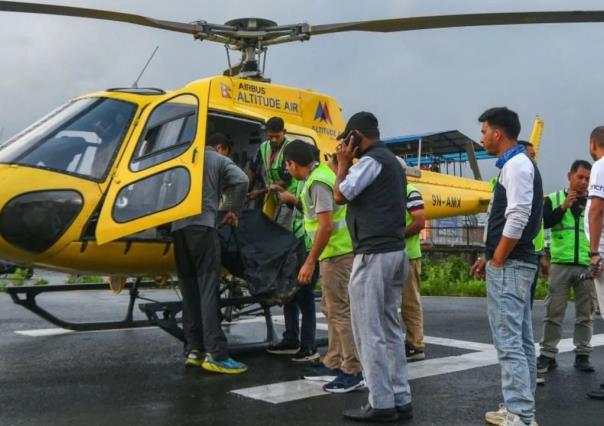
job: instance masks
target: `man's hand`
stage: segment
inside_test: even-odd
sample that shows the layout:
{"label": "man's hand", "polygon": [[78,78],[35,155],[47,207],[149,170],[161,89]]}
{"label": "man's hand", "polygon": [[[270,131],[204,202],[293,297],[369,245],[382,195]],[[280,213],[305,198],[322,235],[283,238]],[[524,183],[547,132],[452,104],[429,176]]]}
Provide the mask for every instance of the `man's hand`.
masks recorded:
{"label": "man's hand", "polygon": [[540,260],[541,274],[544,277],[549,277],[550,266],[550,262],[547,256],[543,255],[544,256],[540,256]]}
{"label": "man's hand", "polygon": [[562,205],[562,210],[566,210],[572,206],[575,202],[577,198],[577,192],[573,190],[569,189],[567,195],[566,199]]}
{"label": "man's hand", "polygon": [[224,217],[221,223],[225,223],[236,227],[239,225],[239,217],[233,212],[227,212]]}
{"label": "man's hand", "polygon": [[485,272],[486,260],[483,258],[478,258],[470,269],[470,274],[476,277],[480,278],[484,278],[485,276]]}
{"label": "man's hand", "polygon": [[352,135],[347,139],[348,143],[347,144],[341,143],[336,148],[336,156],[338,164],[338,167],[344,166],[349,168],[354,158],[355,158],[357,153],[358,153],[359,147],[354,145],[352,142]]}
{"label": "man's hand", "polygon": [[308,285],[311,283],[315,268],[315,262],[310,262],[307,260],[303,265],[299,271],[297,279],[300,285]]}
{"label": "man's hand", "polygon": [[292,194],[286,191],[284,191],[278,193],[278,198],[280,203],[283,204],[290,204],[297,205],[298,203],[298,199]]}
{"label": "man's hand", "polygon": [[281,185],[277,184],[272,184],[268,187],[269,191],[270,191],[278,193],[284,192],[285,190]]}
{"label": "man's hand", "polygon": [[604,271],[604,265],[601,256],[597,255],[598,256],[592,256],[591,258],[591,262],[589,267],[589,271],[591,275],[592,278],[597,278],[601,276],[603,271]]}
{"label": "man's hand", "polygon": [[248,193],[246,197],[250,200],[253,200],[261,196],[267,192],[267,190],[265,189],[260,189]]}

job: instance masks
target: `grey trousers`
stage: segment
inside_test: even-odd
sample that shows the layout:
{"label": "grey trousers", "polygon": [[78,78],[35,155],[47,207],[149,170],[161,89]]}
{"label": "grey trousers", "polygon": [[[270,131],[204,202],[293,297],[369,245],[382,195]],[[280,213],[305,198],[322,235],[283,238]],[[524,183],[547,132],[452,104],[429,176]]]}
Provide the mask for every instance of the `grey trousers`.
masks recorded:
{"label": "grey trousers", "polygon": [[407,363],[404,348],[404,338],[398,311],[401,302],[403,285],[406,279],[409,267],[406,250],[393,252],[374,254],[357,254],[354,258],[349,288],[351,319],[354,339],[363,369],[363,373],[369,392],[369,402],[372,407],[378,409],[392,408],[411,402],[411,391],[408,381]]}
{"label": "grey trousers", "polygon": [[590,344],[593,331],[592,315],[595,307],[596,295],[593,280],[577,281],[580,274],[585,271],[585,267],[573,265],[551,264],[550,277],[548,285],[548,292],[545,302],[544,332],[540,343],[541,347],[540,354],[551,358],[555,357],[558,351],[557,346],[561,338],[561,326],[566,310],[570,289],[574,288],[575,298],[575,314],[574,341],[576,354],[587,355],[593,350]]}
{"label": "grey trousers", "polygon": [[188,350],[196,349],[210,354],[216,359],[222,359],[228,357],[227,339],[222,329],[219,296],[220,246],[216,229],[203,226],[190,226],[173,233],[175,258],[182,297],[183,311],[183,329]]}

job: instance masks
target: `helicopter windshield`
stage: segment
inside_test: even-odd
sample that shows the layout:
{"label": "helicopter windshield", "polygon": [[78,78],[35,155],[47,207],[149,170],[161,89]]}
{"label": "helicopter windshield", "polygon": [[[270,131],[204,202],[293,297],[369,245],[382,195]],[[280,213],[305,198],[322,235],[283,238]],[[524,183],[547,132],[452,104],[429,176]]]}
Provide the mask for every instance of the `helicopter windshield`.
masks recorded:
{"label": "helicopter windshield", "polygon": [[119,100],[106,98],[85,98],[72,101],[60,107],[9,140],[0,147],[0,163],[17,164],[73,174],[99,181],[105,177],[114,156],[129,127],[137,107],[131,103]]}

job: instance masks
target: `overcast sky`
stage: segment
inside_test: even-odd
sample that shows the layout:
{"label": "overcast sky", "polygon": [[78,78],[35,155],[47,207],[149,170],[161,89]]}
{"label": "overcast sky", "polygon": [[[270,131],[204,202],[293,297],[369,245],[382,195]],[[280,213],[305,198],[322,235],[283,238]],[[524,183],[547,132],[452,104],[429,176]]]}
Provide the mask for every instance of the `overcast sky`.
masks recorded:
{"label": "overcast sky", "polygon": [[[541,115],[545,121],[540,162],[546,192],[553,191],[566,184],[566,170],[575,158],[588,158],[587,137],[594,126],[604,124],[603,98],[604,78],[604,24],[556,24],[542,25],[429,30],[387,34],[351,33],[317,36],[306,42],[272,47],[268,53],[267,74],[276,83],[313,89],[334,96],[343,107],[345,117],[359,110],[371,110],[378,117],[383,135],[390,136],[432,131],[458,129],[475,140],[480,141],[478,115],[488,107],[505,105],[517,111],[522,119],[522,138],[529,138],[534,115]],[[195,79],[221,73],[226,66],[224,47],[218,44],[200,43],[185,35],[126,24],[62,17],[7,13],[0,13],[0,128],[4,128],[4,140],[71,97],[100,89],[131,84],[155,46],[161,48],[139,85],[175,89]],[[304,22],[315,24],[426,15],[544,10],[575,10],[604,9],[602,1],[512,0],[403,0],[354,2],[347,0],[271,0],[225,0],[209,2],[186,0],[59,0],[51,3],[113,10],[140,14],[155,18],[188,22],[201,19],[216,23],[247,16],[263,17],[285,24]],[[482,162],[485,178],[495,172]]]}

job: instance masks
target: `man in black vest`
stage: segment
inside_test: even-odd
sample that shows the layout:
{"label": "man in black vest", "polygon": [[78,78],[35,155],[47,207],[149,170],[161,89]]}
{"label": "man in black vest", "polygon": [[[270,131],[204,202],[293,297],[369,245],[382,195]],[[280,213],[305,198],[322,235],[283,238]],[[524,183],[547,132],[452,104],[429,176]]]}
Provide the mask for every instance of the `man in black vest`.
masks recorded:
{"label": "man in black vest", "polygon": [[[344,141],[337,149],[338,168],[334,197],[337,204],[348,204],[346,221],[352,238],[354,258],[349,287],[351,318],[355,343],[359,354],[369,395],[368,403],[357,409],[344,411],[344,417],[354,420],[383,422],[412,417],[411,395],[407,372],[402,329],[397,308],[401,305],[402,290],[409,268],[405,245],[405,235],[406,178],[402,163],[379,139],[378,121],[374,115],[368,112],[359,112],[350,118],[343,133],[338,137]],[[354,157],[360,158],[356,165],[351,165]]]}
{"label": "man in black vest", "polygon": [[478,259],[470,271],[477,275],[484,276],[486,267],[487,305],[489,322],[501,369],[503,402],[499,410],[486,413],[486,421],[491,424],[516,426],[537,424],[534,420],[536,378],[537,370],[531,318],[530,290],[539,262],[533,241],[540,229],[542,219],[543,195],[541,177],[535,163],[526,155],[524,147],[516,142],[520,129],[519,115],[505,107],[487,109],[478,119],[482,124],[482,142],[487,152],[498,157],[496,165],[501,171],[494,189],[489,209],[486,240],[486,259]]}

